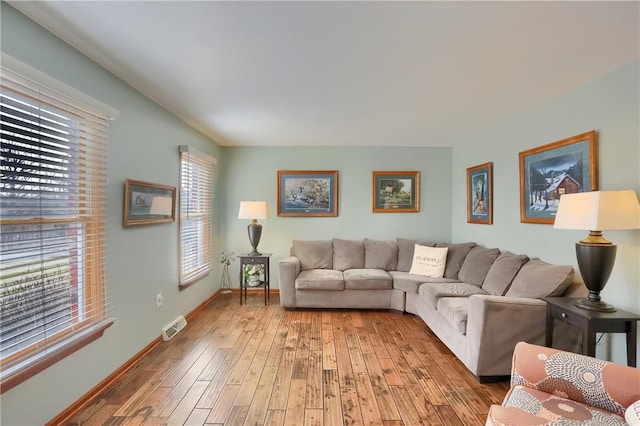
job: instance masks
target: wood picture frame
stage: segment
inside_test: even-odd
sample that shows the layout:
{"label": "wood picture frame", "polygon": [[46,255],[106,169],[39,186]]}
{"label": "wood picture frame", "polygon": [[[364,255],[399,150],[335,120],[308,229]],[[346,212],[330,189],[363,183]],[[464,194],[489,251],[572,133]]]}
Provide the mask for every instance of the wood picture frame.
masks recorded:
{"label": "wood picture frame", "polygon": [[486,224],[493,224],[493,166],[492,162],[488,162],[465,169],[467,173],[467,223]]}
{"label": "wood picture frame", "polygon": [[278,217],[336,217],[338,213],[338,171],[334,170],[279,170],[277,174],[278,194],[277,213]]}
{"label": "wood picture frame", "polygon": [[522,223],[553,224],[560,196],[565,193],[585,192],[597,190],[597,132],[593,130],[519,153],[520,197],[520,218]]}
{"label": "wood picture frame", "polygon": [[372,211],[375,213],[410,213],[419,212],[420,184],[420,171],[372,171]]}
{"label": "wood picture frame", "polygon": [[124,216],[123,220],[125,228],[132,226],[175,222],[176,195],[176,188],[171,186],[152,183],[138,180],[126,179],[125,184]]}

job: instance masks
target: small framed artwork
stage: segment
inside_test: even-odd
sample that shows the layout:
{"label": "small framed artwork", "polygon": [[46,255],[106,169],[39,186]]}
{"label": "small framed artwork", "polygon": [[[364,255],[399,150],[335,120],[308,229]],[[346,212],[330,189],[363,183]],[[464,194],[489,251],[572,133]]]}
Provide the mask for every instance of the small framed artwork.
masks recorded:
{"label": "small framed artwork", "polygon": [[129,179],[125,180],[124,227],[171,222],[175,221],[176,188],[171,186],[164,185]]}
{"label": "small framed artwork", "polygon": [[479,224],[492,224],[493,214],[493,188],[492,163],[490,162],[467,168],[467,222]]}
{"label": "small framed artwork", "polygon": [[277,174],[278,186],[278,202],[277,215],[283,217],[336,217],[338,213],[338,172],[334,170],[310,171],[279,170]]}
{"label": "small framed artwork", "polygon": [[520,191],[520,203],[521,223],[553,224],[559,201],[561,195],[567,193],[585,192],[597,190],[597,135],[594,130],[575,136],[525,151],[519,153]]}
{"label": "small framed artwork", "polygon": [[419,212],[420,176],[419,171],[373,171],[373,178],[372,190],[373,210],[374,213],[394,213]]}

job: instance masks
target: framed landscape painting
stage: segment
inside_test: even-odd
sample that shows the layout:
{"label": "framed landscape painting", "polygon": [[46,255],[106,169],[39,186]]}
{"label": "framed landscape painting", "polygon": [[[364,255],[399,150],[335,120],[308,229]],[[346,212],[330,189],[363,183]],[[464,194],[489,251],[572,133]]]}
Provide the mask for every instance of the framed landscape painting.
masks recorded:
{"label": "framed landscape painting", "polygon": [[171,186],[164,185],[129,179],[125,179],[124,227],[139,225],[173,222],[175,218],[176,188]]}
{"label": "framed landscape painting", "polygon": [[561,195],[567,193],[587,192],[597,190],[597,135],[594,130],[519,153],[520,185],[520,202],[521,222],[526,223],[553,224],[559,201]]}
{"label": "framed landscape painting", "polygon": [[420,174],[418,171],[374,171],[373,175],[372,196],[374,213],[387,212],[392,213],[415,212],[419,212]]}
{"label": "framed landscape painting", "polygon": [[492,163],[490,162],[467,168],[467,223],[492,224],[493,214],[493,188]]}
{"label": "framed landscape painting", "polygon": [[335,217],[338,213],[338,172],[334,170],[324,171],[307,171],[279,170],[277,174],[278,186],[278,216],[289,217]]}

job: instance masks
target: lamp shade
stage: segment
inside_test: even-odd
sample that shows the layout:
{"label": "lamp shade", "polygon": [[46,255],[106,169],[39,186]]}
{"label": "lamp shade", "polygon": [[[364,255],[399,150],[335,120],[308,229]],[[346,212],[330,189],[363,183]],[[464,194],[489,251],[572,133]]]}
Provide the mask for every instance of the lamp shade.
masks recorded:
{"label": "lamp shade", "polygon": [[561,196],[554,222],[554,228],[561,229],[592,230],[602,231],[607,230],[640,229],[640,205],[634,190],[623,190],[621,191],[599,191],[565,194]]}
{"label": "lamp shade", "polygon": [[265,219],[269,218],[268,205],[266,201],[241,201],[239,210],[238,219]]}

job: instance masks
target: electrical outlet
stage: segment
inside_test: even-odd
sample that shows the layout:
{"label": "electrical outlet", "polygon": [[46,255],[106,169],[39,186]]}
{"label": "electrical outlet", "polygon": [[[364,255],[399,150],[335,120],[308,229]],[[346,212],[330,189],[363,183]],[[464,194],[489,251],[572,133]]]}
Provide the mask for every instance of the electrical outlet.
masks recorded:
{"label": "electrical outlet", "polygon": [[156,299],[156,305],[158,308],[162,306],[163,300],[163,296],[162,292],[161,292],[157,294]]}

